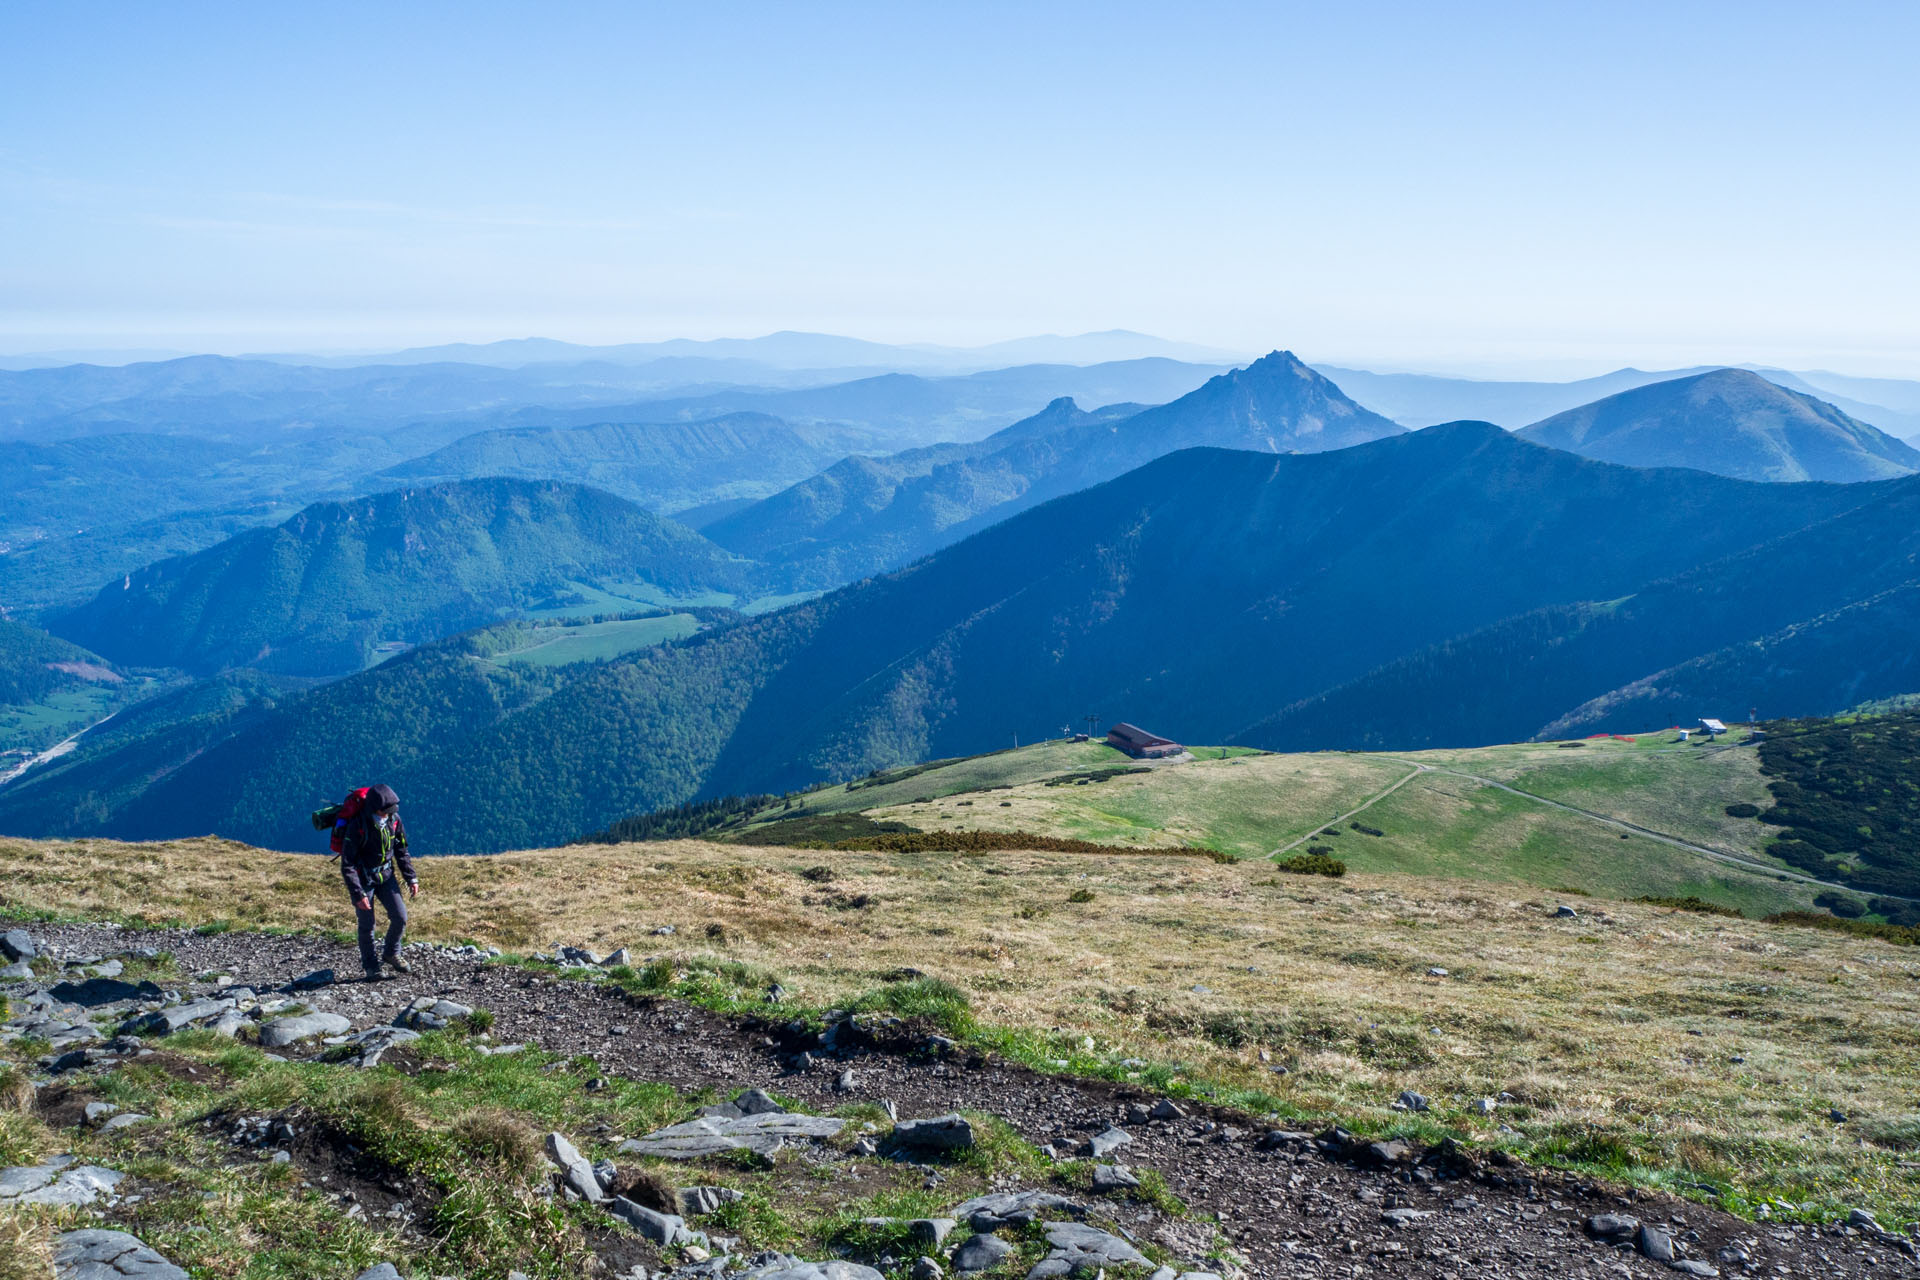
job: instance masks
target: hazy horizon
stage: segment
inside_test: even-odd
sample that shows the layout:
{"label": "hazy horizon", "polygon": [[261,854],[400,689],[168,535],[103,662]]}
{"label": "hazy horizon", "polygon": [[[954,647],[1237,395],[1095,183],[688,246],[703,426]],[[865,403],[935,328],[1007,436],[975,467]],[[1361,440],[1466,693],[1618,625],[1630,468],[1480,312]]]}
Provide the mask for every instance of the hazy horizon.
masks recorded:
{"label": "hazy horizon", "polygon": [[1483,376],[1567,377],[1613,369],[1749,363],[1920,377],[1920,179],[1904,162],[1920,111],[1906,85],[1920,9],[1876,4],[1809,17],[1789,5],[1619,6],[1588,12],[1496,3],[1460,8],[1206,5],[1171,19],[1152,7],[753,9],[350,5],[315,12],[11,7],[0,24],[0,350],[112,349],[242,352],[374,350],[537,335],[591,344],[806,331],[955,346],[1120,328],[1251,354],[1284,345],[1317,362]]}

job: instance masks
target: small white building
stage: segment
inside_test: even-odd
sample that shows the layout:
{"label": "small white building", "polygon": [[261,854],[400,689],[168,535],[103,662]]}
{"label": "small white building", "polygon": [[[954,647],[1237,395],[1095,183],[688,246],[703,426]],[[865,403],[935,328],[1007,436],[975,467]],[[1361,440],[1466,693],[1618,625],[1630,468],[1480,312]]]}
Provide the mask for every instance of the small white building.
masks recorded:
{"label": "small white building", "polygon": [[1727,727],[1721,720],[1704,717],[1701,721],[1701,729],[1714,737],[1725,735],[1728,731]]}

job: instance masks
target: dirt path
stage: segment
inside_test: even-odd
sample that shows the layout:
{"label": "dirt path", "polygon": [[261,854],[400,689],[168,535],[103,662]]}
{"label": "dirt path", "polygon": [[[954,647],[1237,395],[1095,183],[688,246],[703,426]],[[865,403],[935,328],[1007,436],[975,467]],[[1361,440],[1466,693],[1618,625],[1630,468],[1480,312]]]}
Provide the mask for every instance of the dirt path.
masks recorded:
{"label": "dirt path", "polygon": [[[1184,1118],[1145,1122],[1135,1109],[1157,1099],[1132,1087],[1052,1076],[982,1057],[927,1052],[921,1042],[884,1049],[869,1045],[796,1069],[794,1034],[778,1021],[727,1019],[678,1002],[631,998],[609,987],[549,978],[428,947],[409,948],[416,973],[391,982],[332,986],[307,997],[310,1005],[344,1014],[359,1027],[385,1022],[419,994],[440,995],[493,1012],[495,1038],[533,1043],[558,1054],[591,1054],[606,1072],[693,1090],[765,1087],[824,1111],[856,1101],[893,1101],[903,1119],[966,1109],[1000,1116],[1032,1141],[1070,1154],[1090,1135],[1117,1124],[1133,1136],[1114,1158],[1159,1171],[1188,1205],[1210,1218],[1249,1260],[1249,1276],[1358,1277],[1386,1272],[1460,1280],[1464,1277],[1671,1276],[1676,1273],[1624,1245],[1595,1242],[1583,1228],[1590,1214],[1623,1213],[1668,1229],[1689,1258],[1724,1275],[1856,1277],[1916,1271],[1904,1252],[1845,1226],[1770,1228],[1694,1204],[1502,1160],[1429,1151],[1382,1163],[1364,1147],[1333,1149],[1303,1134],[1275,1140],[1251,1117],[1195,1104]],[[182,931],[147,933],[74,925],[36,927],[34,932],[61,949],[101,953],[144,945],[171,951],[183,973],[227,967],[237,980],[264,990],[320,966],[355,971],[354,952],[322,939],[235,933],[205,937]],[[1164,1232],[1174,1229],[1142,1206],[1113,1202],[1118,1221]],[[1210,1235],[1203,1223],[1178,1228]]]}

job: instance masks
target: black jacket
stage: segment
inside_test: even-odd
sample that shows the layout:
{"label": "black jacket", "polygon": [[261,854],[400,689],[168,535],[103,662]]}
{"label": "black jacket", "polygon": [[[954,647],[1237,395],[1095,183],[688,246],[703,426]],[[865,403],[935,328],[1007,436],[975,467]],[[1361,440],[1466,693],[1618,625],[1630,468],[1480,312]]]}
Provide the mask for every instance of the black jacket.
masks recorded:
{"label": "black jacket", "polygon": [[[356,898],[365,897],[391,874],[377,816],[369,811],[364,811],[348,824],[343,834],[342,875],[350,894]],[[396,811],[391,818],[392,836],[390,849],[392,869],[409,885],[416,883],[417,877],[409,855],[407,838],[403,822]]]}

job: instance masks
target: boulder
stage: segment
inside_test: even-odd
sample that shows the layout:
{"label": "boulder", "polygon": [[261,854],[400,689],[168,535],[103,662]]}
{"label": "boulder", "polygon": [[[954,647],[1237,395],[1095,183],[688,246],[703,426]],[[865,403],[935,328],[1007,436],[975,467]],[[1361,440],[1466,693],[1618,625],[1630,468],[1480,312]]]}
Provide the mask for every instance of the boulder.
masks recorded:
{"label": "boulder", "polygon": [[148,1121],[153,1117],[144,1114],[132,1112],[122,1112],[113,1116],[100,1125],[100,1131],[104,1133],[116,1131]]}
{"label": "boulder", "polygon": [[976,1140],[971,1124],[961,1115],[953,1113],[939,1117],[901,1122],[895,1126],[892,1135],[895,1141],[902,1146],[920,1150],[947,1151],[968,1149],[975,1145]]}
{"label": "boulder", "polygon": [[1635,1247],[1644,1256],[1652,1261],[1670,1264],[1675,1261],[1676,1256],[1672,1239],[1665,1231],[1651,1225],[1642,1223],[1635,1237]]}
{"label": "boulder", "polygon": [[656,1211],[624,1197],[615,1197],[608,1206],[609,1211],[644,1237],[663,1247],[668,1247],[692,1239],[681,1217]]}
{"label": "boulder", "polygon": [[29,962],[38,955],[37,945],[31,935],[19,928],[0,933],[0,953],[10,962]]}
{"label": "boulder", "polygon": [[766,1114],[785,1114],[787,1109],[762,1090],[756,1088],[743,1091],[734,1099],[732,1105],[737,1108],[740,1115],[747,1116]]}
{"label": "boulder", "polygon": [[1056,1269],[1042,1273],[1038,1267],[1030,1275],[1068,1275],[1081,1270],[1091,1272],[1103,1267],[1151,1267],[1151,1261],[1123,1239],[1093,1226],[1077,1222],[1050,1222],[1045,1224],[1046,1241],[1052,1249],[1040,1266],[1054,1265]]}
{"label": "boulder", "polygon": [[261,1026],[259,1041],[261,1046],[267,1048],[283,1047],[310,1038],[343,1034],[351,1030],[351,1022],[345,1017],[335,1013],[321,1011],[274,1019]]}
{"label": "boulder", "polygon": [[188,1280],[188,1274],[130,1234],[118,1230],[86,1229],[62,1233],[53,1240],[54,1275],[59,1280]]}
{"label": "boulder", "polygon": [[1587,1233],[1597,1239],[1612,1242],[1624,1240],[1634,1236],[1640,1227],[1639,1219],[1626,1215],[1607,1213],[1590,1216],[1584,1224]]}
{"label": "boulder", "polygon": [[1165,1121],[1177,1120],[1186,1118],[1186,1113],[1178,1104],[1168,1099],[1162,1099],[1155,1104],[1148,1113],[1150,1119]]}
{"label": "boulder", "polygon": [[988,1234],[1010,1225],[1020,1226],[1037,1221],[1042,1214],[1057,1213],[1079,1215],[1085,1213],[1085,1207],[1068,1198],[1049,1192],[1033,1190],[992,1193],[968,1199],[949,1211],[949,1216],[968,1223],[975,1232]]}
{"label": "boulder", "polygon": [[565,1136],[557,1132],[550,1132],[546,1138],[545,1147],[548,1158],[560,1171],[564,1185],[570,1188],[583,1199],[598,1204],[606,1199],[606,1194],[590,1163]]}
{"label": "boulder", "polygon": [[768,1158],[781,1149],[789,1139],[816,1139],[836,1136],[848,1122],[839,1119],[780,1112],[736,1117],[709,1116],[675,1125],[638,1139],[628,1139],[616,1149],[621,1153],[673,1159],[698,1159],[736,1150],[747,1150]]}
{"label": "boulder", "polygon": [[915,1243],[936,1248],[942,1244],[957,1225],[955,1218],[919,1218],[908,1223],[910,1237]]}
{"label": "boulder", "polygon": [[1098,1134],[1089,1139],[1082,1148],[1082,1154],[1095,1159],[1101,1159],[1120,1147],[1131,1143],[1133,1139],[1126,1131],[1115,1127]]}
{"label": "boulder", "polygon": [[470,1016],[474,1011],[472,1007],[452,1001],[430,996],[423,996],[414,1001],[394,1019],[394,1026],[424,1031],[444,1029],[456,1021]]}
{"label": "boulder", "polygon": [[402,1280],[399,1271],[390,1263],[382,1262],[360,1273],[354,1280]]}
{"label": "boulder", "polygon": [[997,1266],[1015,1251],[1015,1246],[991,1234],[976,1234],[959,1246],[952,1255],[951,1262],[956,1272],[963,1274],[991,1269]]}
{"label": "boulder", "polygon": [[711,1186],[694,1186],[679,1189],[675,1195],[682,1216],[691,1218],[705,1216],[715,1212],[723,1206],[744,1199],[744,1193],[730,1188]]}
{"label": "boulder", "polygon": [[0,967],[0,979],[11,980],[31,980],[35,975],[30,963],[23,960]]}
{"label": "boulder", "polygon": [[203,1021],[211,1021],[234,1009],[234,1001],[209,999],[175,1005],[149,1012],[127,1020],[118,1029],[119,1034],[168,1034]]}
{"label": "boulder", "polygon": [[1127,1167],[1120,1165],[1095,1165],[1092,1172],[1092,1187],[1097,1192],[1108,1192],[1121,1191],[1137,1188],[1140,1184],[1139,1180]]}
{"label": "boulder", "polygon": [[77,1164],[71,1155],[53,1156],[39,1165],[0,1169],[0,1204],[29,1204],[59,1206],[80,1206],[114,1199],[114,1188],[123,1177],[120,1172],[95,1165]]}

